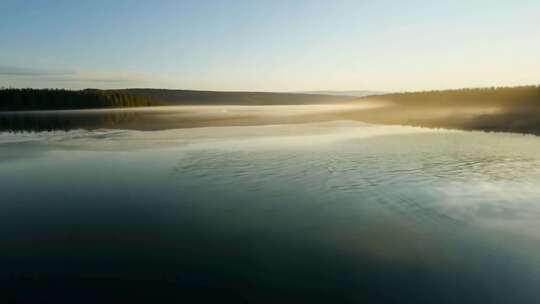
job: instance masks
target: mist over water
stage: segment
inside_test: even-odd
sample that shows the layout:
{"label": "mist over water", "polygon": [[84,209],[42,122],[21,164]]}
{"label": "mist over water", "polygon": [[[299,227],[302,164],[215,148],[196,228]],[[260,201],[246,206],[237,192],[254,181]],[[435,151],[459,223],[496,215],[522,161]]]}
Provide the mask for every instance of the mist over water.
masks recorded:
{"label": "mist over water", "polygon": [[436,130],[410,127],[372,125],[349,121],[330,121],[313,123],[180,129],[159,131],[111,130],[0,134],[0,183],[3,192],[0,207],[0,277],[7,295],[21,298],[79,300],[81,292],[86,292],[89,302],[105,295],[110,299],[151,300],[212,300],[236,303],[320,302],[427,303],[534,303],[539,301],[540,267],[540,189],[540,140],[536,136]]}
{"label": "mist over water", "polygon": [[335,120],[342,113],[363,111],[385,107],[387,103],[378,101],[374,102],[369,102],[342,104],[252,106],[227,105],[189,106],[163,106],[132,108],[81,110],[37,111],[0,112],[0,132],[19,132],[67,131],[79,129],[91,130],[102,129],[160,130],[179,128],[185,128],[219,126],[258,125],[329,121]]}

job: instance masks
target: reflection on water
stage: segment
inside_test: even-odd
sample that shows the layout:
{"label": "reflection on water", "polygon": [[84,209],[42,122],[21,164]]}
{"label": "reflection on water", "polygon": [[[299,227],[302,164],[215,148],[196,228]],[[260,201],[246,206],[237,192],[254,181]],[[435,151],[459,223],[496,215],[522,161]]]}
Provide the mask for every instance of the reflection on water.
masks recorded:
{"label": "reflection on water", "polygon": [[0,184],[3,188],[0,209],[0,278],[11,299],[80,301],[82,293],[89,302],[105,299],[153,302],[179,300],[249,303],[317,302],[364,303],[537,303],[540,299],[537,289],[540,279],[540,189],[540,139],[530,136],[441,131],[403,127],[379,126],[350,122],[334,122],[317,124],[188,129],[153,132],[109,130],[0,135]]}
{"label": "reflection on water", "polygon": [[89,130],[103,128],[112,128],[115,126],[124,126],[137,123],[137,115],[131,112],[91,112],[87,113],[79,112],[45,112],[17,113],[0,113],[0,131],[19,132],[37,132],[61,130],[66,131],[77,129],[85,129]]}
{"label": "reflection on water", "polygon": [[338,104],[279,106],[230,106],[226,105],[216,106],[170,106],[88,110],[38,111],[10,112],[0,112],[0,131],[15,132],[66,131],[80,129],[90,130],[103,129],[162,130],[176,128],[216,126],[252,125],[325,121],[335,119],[334,115],[343,112],[364,110],[382,107],[384,103],[372,103],[365,102],[357,104]]}

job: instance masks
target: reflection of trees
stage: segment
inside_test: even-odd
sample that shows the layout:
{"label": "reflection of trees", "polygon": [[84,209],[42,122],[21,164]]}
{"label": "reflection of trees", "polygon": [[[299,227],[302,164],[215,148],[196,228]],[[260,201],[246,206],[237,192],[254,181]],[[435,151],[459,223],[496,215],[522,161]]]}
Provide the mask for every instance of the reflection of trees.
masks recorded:
{"label": "reflection of trees", "polygon": [[60,130],[85,129],[89,130],[103,128],[121,128],[128,125],[136,123],[139,117],[139,113],[124,111],[110,111],[108,112],[93,112],[91,113],[77,112],[70,113],[66,112],[30,112],[0,113],[0,131],[17,132],[35,132]]}
{"label": "reflection of trees", "polygon": [[540,135],[540,109],[519,111],[504,111],[497,114],[483,115],[479,115],[472,118],[466,123],[465,128],[472,130],[499,131],[504,131],[522,133],[530,133]]}

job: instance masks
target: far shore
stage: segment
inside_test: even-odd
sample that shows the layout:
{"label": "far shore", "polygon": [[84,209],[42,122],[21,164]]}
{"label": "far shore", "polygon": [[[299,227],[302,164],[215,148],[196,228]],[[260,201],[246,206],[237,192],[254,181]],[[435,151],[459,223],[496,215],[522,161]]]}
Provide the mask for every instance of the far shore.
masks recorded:
{"label": "far shore", "polygon": [[[274,93],[236,93],[223,95],[231,101],[239,95],[243,104],[224,104],[216,92],[169,91],[158,90],[159,95],[170,98],[174,95],[189,98],[193,93],[198,98],[206,98],[217,104],[192,104],[185,99],[181,102],[175,103],[170,99],[169,103],[155,102],[148,91],[129,91],[147,94],[128,98],[109,92],[90,93],[100,95],[100,102],[131,102],[132,107],[120,107],[48,110],[0,111],[0,131],[19,132],[29,131],[34,132],[60,130],[109,128],[116,129],[151,130],[221,126],[237,126],[308,123],[341,120],[351,120],[377,124],[401,125],[451,129],[508,132],[540,135],[540,87],[534,86],[525,87],[473,89],[391,94],[371,96],[361,98],[331,99],[321,95],[284,94]],[[58,92],[45,91],[44,93],[57,97]],[[88,93],[76,93],[81,99],[86,98]],[[62,90],[59,95],[73,93]],[[273,100],[277,103],[268,103]]]}

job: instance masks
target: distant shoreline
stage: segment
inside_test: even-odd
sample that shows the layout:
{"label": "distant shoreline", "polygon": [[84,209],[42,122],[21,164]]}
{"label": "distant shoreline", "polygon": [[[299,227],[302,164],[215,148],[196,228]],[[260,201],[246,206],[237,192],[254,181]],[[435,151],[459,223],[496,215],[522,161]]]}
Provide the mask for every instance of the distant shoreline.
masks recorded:
{"label": "distant shoreline", "polygon": [[151,89],[130,89],[108,90],[87,89],[83,90],[45,89],[0,89],[0,112],[13,111],[69,110],[145,107],[173,105],[295,105],[322,104],[331,104],[349,102],[356,97],[313,94],[258,92],[228,92],[206,91]]}
{"label": "distant shoreline", "polygon": [[[33,98],[18,98],[26,110],[8,110],[0,111],[0,130],[30,130],[67,129],[77,126],[88,128],[99,127],[105,120],[108,127],[118,125],[138,129],[153,129],[152,124],[169,127],[246,125],[267,124],[278,122],[296,123],[342,119],[362,121],[369,123],[417,126],[421,127],[520,133],[540,135],[540,86],[524,86],[522,87],[471,89],[386,94],[354,98],[349,97],[290,93],[222,92],[148,89],[133,89],[109,91],[91,90],[76,91],[54,90],[21,90],[7,89],[0,92],[25,93]],[[212,106],[232,107],[237,106],[251,107],[286,106],[306,106],[305,112],[299,108],[294,116],[270,119],[253,117],[248,115],[249,110],[236,116],[204,115],[200,117],[173,116],[166,107],[161,112],[157,106],[175,106],[184,106],[187,111],[193,107],[202,114],[205,106],[209,106],[208,111],[216,111]],[[320,112],[315,114],[308,108],[317,105],[321,106],[344,105],[353,105],[345,110]],[[47,94],[57,108],[31,109],[37,104],[47,101],[42,95]],[[60,99],[65,95],[82,99],[84,108],[75,108],[74,100]],[[0,109],[10,109],[9,105],[17,105],[16,101],[7,104],[4,93]],[[383,102],[385,107],[364,108],[354,107]],[[151,120],[146,119],[140,120],[137,113],[145,113]],[[63,108],[58,100],[70,103],[71,108]],[[162,117],[166,117],[165,124],[158,122]],[[89,96],[97,100],[93,103],[88,101]],[[178,112],[179,108],[170,108]]]}
{"label": "distant shoreline", "polygon": [[347,117],[373,123],[396,124],[425,127],[506,132],[535,134],[540,136],[540,86],[522,86],[518,87],[509,87],[416,92],[387,94],[379,96],[371,96],[359,99],[365,101],[382,101],[393,105],[383,109],[377,109],[354,113],[348,113]]}

